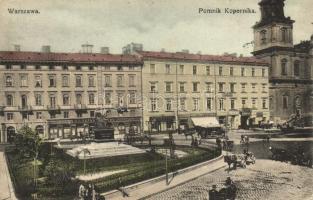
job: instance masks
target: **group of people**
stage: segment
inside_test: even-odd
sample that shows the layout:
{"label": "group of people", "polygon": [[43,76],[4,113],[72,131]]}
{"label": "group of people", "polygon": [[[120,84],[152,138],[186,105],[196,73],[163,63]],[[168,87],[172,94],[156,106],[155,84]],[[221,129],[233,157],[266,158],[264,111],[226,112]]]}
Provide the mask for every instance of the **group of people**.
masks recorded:
{"label": "group of people", "polygon": [[235,184],[231,179],[232,178],[228,177],[227,178],[225,182],[224,187],[218,191],[216,185],[213,185],[211,190],[209,190],[209,200],[225,200],[223,199],[235,200],[237,191],[237,188]]}
{"label": "group of people", "polygon": [[87,185],[81,184],[79,187],[79,195],[78,195],[80,200],[104,200],[105,198],[99,194],[96,190],[96,188],[94,184],[90,184],[90,183]]}

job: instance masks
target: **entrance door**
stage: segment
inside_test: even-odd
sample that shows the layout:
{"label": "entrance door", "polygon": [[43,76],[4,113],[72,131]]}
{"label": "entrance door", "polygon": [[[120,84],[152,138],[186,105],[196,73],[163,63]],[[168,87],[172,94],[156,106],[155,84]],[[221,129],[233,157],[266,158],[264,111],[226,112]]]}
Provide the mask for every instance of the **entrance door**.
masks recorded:
{"label": "entrance door", "polygon": [[14,141],[15,134],[16,136],[15,132],[15,128],[10,126],[10,127],[7,128],[7,140],[10,144],[11,143]]}
{"label": "entrance door", "polygon": [[241,128],[243,129],[247,129],[248,128],[247,121],[249,117],[247,116],[241,116]]}

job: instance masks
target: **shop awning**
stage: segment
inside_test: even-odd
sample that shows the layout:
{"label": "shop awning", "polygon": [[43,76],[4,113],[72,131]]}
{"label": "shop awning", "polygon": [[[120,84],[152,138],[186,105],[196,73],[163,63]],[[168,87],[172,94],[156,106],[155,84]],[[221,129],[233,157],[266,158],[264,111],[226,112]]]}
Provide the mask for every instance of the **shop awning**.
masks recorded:
{"label": "shop awning", "polygon": [[191,118],[195,126],[198,126],[206,128],[220,127],[221,125],[219,124],[217,119],[215,118],[217,117],[193,117],[195,118]]}

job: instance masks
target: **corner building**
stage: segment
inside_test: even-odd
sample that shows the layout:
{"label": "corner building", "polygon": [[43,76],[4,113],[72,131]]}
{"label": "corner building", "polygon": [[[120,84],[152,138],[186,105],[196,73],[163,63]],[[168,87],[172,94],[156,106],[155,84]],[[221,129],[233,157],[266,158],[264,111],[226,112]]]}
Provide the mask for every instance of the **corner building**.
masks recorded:
{"label": "corner building", "polygon": [[172,53],[166,52],[160,52],[142,51],[137,53],[143,59],[142,78],[142,87],[144,107],[143,119],[144,127],[144,131],[149,133],[174,131],[179,127],[192,127],[192,118],[203,117],[217,116],[220,123],[226,123],[231,128],[246,127],[259,124],[262,121],[266,122],[269,118],[268,97],[268,64],[262,60],[251,57],[221,56],[217,56],[194,54],[183,52]]}
{"label": "corner building", "polygon": [[[141,93],[141,62],[137,57],[128,55],[122,55],[82,53],[25,52],[15,51],[2,51],[0,55],[0,122],[1,126],[0,133],[0,142],[10,142],[18,129],[20,129],[25,123],[35,130],[42,137],[46,139],[61,138],[68,138],[72,136],[78,136],[81,134],[86,134],[93,128],[95,113],[98,112],[106,113],[110,126],[114,127],[116,135],[126,134],[130,132],[140,132],[142,121],[141,123],[142,108],[140,99]],[[115,110],[119,107],[128,107],[128,112],[120,114]]]}

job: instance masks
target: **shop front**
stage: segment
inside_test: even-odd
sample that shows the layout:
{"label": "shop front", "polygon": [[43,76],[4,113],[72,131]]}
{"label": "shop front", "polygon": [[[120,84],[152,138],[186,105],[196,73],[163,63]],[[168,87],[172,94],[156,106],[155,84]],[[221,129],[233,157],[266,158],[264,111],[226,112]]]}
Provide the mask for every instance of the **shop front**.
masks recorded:
{"label": "shop front", "polygon": [[147,121],[149,128],[149,132],[152,133],[169,132],[173,132],[176,130],[175,126],[176,128],[175,116],[158,116],[156,117],[150,117],[148,123]]}
{"label": "shop front", "polygon": [[251,121],[250,116],[251,118],[251,109],[249,108],[242,108],[242,110],[240,112],[240,128],[243,129],[248,129],[250,125]]}
{"label": "shop front", "polygon": [[108,128],[114,128],[114,134],[123,135],[135,135],[140,133],[141,127],[141,118],[139,117],[110,117],[112,118],[108,118],[107,124]]}

